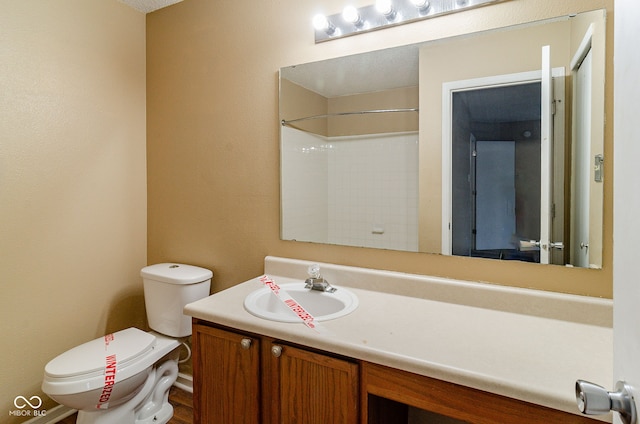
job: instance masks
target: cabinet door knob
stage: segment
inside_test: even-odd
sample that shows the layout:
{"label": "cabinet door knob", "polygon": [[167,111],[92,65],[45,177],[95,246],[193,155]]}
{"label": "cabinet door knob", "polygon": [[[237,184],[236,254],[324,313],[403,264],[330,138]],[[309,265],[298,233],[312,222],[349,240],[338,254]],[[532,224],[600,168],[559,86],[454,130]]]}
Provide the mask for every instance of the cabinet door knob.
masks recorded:
{"label": "cabinet door knob", "polygon": [[271,349],[271,352],[274,357],[278,358],[281,356],[282,352],[282,347],[278,345],[274,345]]}
{"label": "cabinet door knob", "polygon": [[241,347],[245,350],[247,350],[251,347],[252,341],[251,339],[247,338],[243,338],[240,343]]}

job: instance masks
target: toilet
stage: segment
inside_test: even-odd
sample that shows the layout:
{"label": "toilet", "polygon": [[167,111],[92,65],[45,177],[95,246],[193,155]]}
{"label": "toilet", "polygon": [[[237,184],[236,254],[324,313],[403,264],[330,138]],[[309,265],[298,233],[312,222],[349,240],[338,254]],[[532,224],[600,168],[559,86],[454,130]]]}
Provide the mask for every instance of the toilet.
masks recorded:
{"label": "toilet", "polygon": [[183,264],[163,263],[145,267],[140,271],[143,279],[145,303],[149,326],[153,331],[147,332],[133,327],[109,334],[71,349],[51,360],[45,367],[42,389],[53,400],[78,411],[77,424],[166,424],[173,415],[173,408],[168,401],[168,391],[177,378],[180,347],[191,334],[191,319],[182,312],[186,304],[208,296],[213,273],[207,269]]}

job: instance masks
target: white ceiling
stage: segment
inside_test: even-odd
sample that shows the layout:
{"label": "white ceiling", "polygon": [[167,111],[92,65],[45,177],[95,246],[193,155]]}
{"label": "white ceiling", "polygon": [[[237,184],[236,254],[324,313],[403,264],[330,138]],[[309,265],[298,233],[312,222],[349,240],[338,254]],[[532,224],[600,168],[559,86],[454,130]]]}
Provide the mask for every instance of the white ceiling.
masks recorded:
{"label": "white ceiling", "polygon": [[118,0],[121,2],[137,10],[146,14],[182,1],[183,0]]}
{"label": "white ceiling", "polygon": [[[310,90],[329,98],[419,85],[418,60],[420,44],[404,46],[282,68],[282,77]],[[472,119],[481,122],[514,122],[540,119],[540,84],[529,84],[519,86],[470,91],[461,94],[459,98],[467,104]]]}
{"label": "white ceiling", "polygon": [[282,69],[283,77],[297,84],[326,97],[331,98],[349,94],[361,93],[413,86],[418,86],[418,56],[419,44],[411,45],[332,59],[284,68]]}

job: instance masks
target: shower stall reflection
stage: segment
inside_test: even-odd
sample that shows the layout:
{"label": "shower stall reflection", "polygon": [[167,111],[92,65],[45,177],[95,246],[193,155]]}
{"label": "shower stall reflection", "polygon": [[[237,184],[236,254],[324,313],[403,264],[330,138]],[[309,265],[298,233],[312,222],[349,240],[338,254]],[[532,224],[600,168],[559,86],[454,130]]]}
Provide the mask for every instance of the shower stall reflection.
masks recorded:
{"label": "shower stall reflection", "polygon": [[282,178],[281,194],[282,210],[282,238],[286,240],[309,241],[332,244],[414,251],[418,251],[418,132],[410,132],[326,137],[283,125],[281,174]]}

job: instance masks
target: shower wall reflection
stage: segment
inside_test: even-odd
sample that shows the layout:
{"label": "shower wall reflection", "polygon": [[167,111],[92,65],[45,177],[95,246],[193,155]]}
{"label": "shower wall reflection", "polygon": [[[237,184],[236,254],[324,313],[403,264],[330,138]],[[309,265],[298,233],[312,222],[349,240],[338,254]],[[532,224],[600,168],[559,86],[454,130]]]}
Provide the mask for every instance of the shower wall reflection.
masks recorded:
{"label": "shower wall reflection", "polygon": [[282,200],[283,238],[345,245],[418,251],[418,132],[411,132],[327,137],[283,126],[282,148]]}

